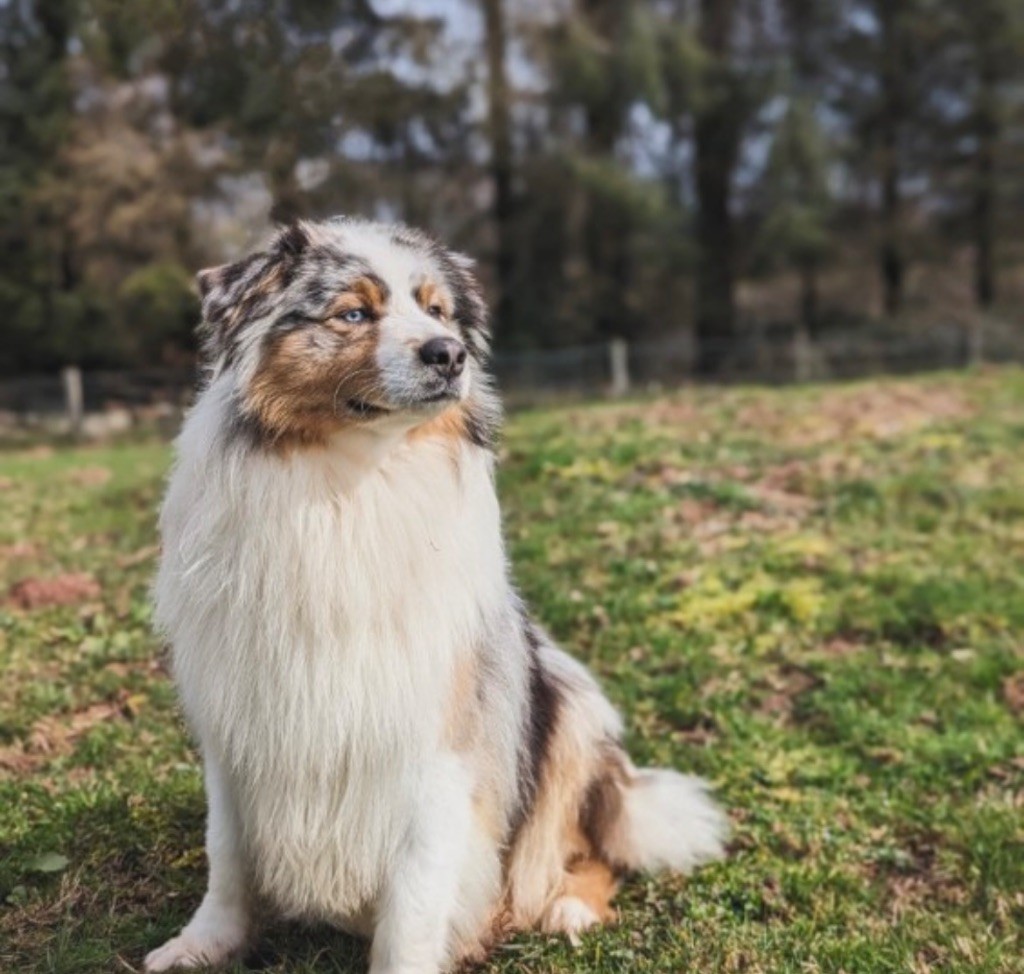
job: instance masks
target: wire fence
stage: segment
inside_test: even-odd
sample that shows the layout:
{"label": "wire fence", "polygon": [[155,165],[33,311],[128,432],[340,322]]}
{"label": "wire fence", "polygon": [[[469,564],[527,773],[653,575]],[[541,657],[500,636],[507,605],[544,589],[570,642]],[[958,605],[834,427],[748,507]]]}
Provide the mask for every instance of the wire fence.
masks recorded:
{"label": "wire fence", "polygon": [[[778,384],[811,381],[837,381],[869,376],[962,368],[987,362],[1024,362],[1024,334],[995,322],[965,325],[950,320],[915,334],[871,333],[865,330],[832,333],[812,342],[788,328],[752,328],[736,339],[700,349],[719,363],[713,377],[698,374],[698,349],[690,332],[650,341],[597,343],[559,349],[497,353],[493,366],[506,402],[513,407],[554,401],[618,396],[674,388],[697,382]],[[101,438],[140,429],[172,432],[196,392],[199,376],[195,368],[164,368],[127,371],[82,371],[66,368],[62,373],[0,380],[0,440],[16,440],[40,434]]]}

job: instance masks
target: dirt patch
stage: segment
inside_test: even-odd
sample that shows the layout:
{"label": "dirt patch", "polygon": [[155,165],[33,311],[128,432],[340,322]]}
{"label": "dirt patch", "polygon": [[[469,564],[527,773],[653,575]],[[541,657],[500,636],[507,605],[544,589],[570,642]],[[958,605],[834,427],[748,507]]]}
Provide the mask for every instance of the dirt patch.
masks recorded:
{"label": "dirt patch", "polygon": [[757,708],[758,712],[785,724],[791,720],[799,699],[808,692],[821,686],[822,682],[818,676],[804,669],[794,666],[784,666],[777,671],[766,676],[762,684],[765,691]]}
{"label": "dirt patch", "polygon": [[943,865],[939,853],[944,840],[938,834],[926,832],[906,836],[884,857],[878,857],[867,866],[871,878],[881,884],[885,891],[889,915],[894,922],[898,922],[906,915],[926,905],[944,904],[948,907],[962,905],[967,899],[969,894],[960,878]]}
{"label": "dirt patch", "polygon": [[84,487],[102,486],[111,479],[112,473],[108,468],[95,466],[74,469],[68,475],[68,480],[72,483]]}
{"label": "dirt patch", "polygon": [[45,716],[34,723],[26,738],[0,748],[0,769],[19,775],[30,773],[52,760],[72,753],[78,740],[94,727],[107,721],[129,717],[133,713],[132,701],[126,691],[122,691],[111,701],[100,702],[69,714]]}
{"label": "dirt patch", "polygon": [[7,595],[9,603],[24,610],[76,604],[101,597],[102,591],[100,585],[92,575],[87,573],[69,573],[48,578],[26,578],[14,584]]}
{"label": "dirt patch", "polygon": [[820,646],[821,651],[825,654],[832,657],[846,657],[861,652],[866,648],[864,642],[844,636],[833,636]]}
{"label": "dirt patch", "polygon": [[0,560],[6,560],[11,561],[16,560],[33,558],[40,554],[41,550],[40,546],[32,542],[24,541],[4,545],[0,545]]}
{"label": "dirt patch", "polygon": [[761,403],[747,407],[738,416],[738,424],[769,434],[776,442],[795,447],[819,446],[850,439],[888,439],[905,435],[932,424],[965,418],[973,413],[972,405],[961,395],[952,389],[906,383],[877,384],[869,388],[842,388],[823,392],[819,400],[809,405],[805,414],[796,418],[789,412]]}
{"label": "dirt patch", "polygon": [[161,549],[159,545],[150,545],[139,549],[133,553],[120,557],[117,562],[118,567],[123,568],[134,567],[147,562],[153,559],[159,554]]}

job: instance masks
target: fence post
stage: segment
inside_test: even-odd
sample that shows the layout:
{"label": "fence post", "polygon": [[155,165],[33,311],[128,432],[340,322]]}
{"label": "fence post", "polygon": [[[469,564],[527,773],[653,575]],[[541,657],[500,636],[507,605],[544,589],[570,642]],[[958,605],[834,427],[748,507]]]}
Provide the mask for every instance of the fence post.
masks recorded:
{"label": "fence post", "polygon": [[813,366],[811,352],[811,340],[806,327],[801,324],[796,327],[793,343],[794,374],[797,384],[803,384],[809,382],[813,376]]}
{"label": "fence post", "polygon": [[969,366],[983,365],[985,352],[984,345],[985,317],[983,313],[977,312],[972,315],[967,327],[967,354]]}
{"label": "fence post", "polygon": [[77,438],[81,434],[84,410],[84,404],[83,387],[81,370],[76,366],[69,366],[62,369],[61,375],[64,392],[66,410],[72,435]]}
{"label": "fence post", "polygon": [[623,339],[617,338],[610,341],[608,346],[611,380],[611,393],[613,397],[621,397],[628,394],[630,387],[630,382],[628,358],[628,343]]}

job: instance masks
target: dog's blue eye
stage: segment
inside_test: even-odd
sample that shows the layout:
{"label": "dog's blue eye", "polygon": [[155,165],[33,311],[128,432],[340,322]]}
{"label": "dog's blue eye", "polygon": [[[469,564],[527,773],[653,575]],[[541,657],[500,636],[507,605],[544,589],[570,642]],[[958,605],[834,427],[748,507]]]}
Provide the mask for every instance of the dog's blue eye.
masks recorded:
{"label": "dog's blue eye", "polygon": [[346,311],[342,316],[344,321],[355,324],[366,320],[366,312],[362,309],[357,308]]}

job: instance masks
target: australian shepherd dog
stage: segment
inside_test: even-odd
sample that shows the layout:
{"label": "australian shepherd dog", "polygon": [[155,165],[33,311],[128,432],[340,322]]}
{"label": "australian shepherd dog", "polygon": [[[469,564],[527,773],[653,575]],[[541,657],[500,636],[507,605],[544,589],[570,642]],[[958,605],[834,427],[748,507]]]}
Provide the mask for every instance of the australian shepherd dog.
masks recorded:
{"label": "australian shepherd dog", "polygon": [[242,952],[267,914],[325,922],[370,939],[373,974],[433,974],[482,957],[501,935],[517,930],[557,931],[571,938],[613,916],[611,901],[620,877],[631,870],[686,870],[722,855],[727,823],[700,779],[668,770],[637,770],[622,747],[622,722],[585,667],[557,647],[527,612],[510,579],[494,479],[499,406],[489,373],[486,310],[468,259],[405,227],[339,219],[284,228],[260,253],[199,274],[207,379],[182,431],[161,517],[163,552],[155,592],[157,624],[172,646],[173,670],[186,718],[201,748],[208,805],[208,890],[183,931],[145,958],[149,972],[221,964]]}

